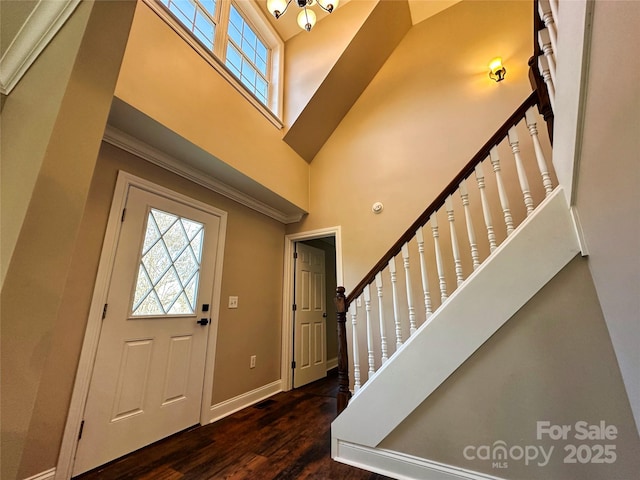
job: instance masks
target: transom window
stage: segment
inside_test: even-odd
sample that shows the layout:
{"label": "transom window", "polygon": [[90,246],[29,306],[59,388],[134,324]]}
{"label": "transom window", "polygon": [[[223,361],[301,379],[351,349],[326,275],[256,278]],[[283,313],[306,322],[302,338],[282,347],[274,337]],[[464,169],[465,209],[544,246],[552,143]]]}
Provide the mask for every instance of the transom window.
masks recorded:
{"label": "transom window", "polygon": [[228,31],[229,40],[227,45],[226,58],[226,64],[234,73],[262,102],[266,104],[268,91],[267,73],[268,49],[240,14],[232,3],[230,10],[230,15]]}
{"label": "transom window", "polygon": [[177,18],[181,23],[193,33],[196,38],[212,51],[214,47],[215,30],[216,0],[160,0]]}
{"label": "transom window", "polygon": [[[203,47],[238,80],[251,95],[276,115],[280,115],[281,103],[280,78],[282,71],[282,60],[283,47],[282,42],[254,2],[225,0],[155,0],[171,14],[169,18],[154,6],[153,0],[146,2],[167,20],[176,20],[196,42],[199,46]],[[225,71],[221,71],[222,75],[229,76]]]}

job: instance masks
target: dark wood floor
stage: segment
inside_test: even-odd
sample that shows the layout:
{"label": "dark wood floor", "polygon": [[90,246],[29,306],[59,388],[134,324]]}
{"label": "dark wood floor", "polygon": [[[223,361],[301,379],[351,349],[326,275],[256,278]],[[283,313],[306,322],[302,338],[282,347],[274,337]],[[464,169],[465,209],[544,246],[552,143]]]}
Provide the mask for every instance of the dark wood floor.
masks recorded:
{"label": "dark wood floor", "polygon": [[292,391],[278,394],[261,404],[247,408],[213,424],[194,428],[175,435],[76,478],[84,480],[134,479],[138,480],[211,479],[291,480],[305,479],[328,480],[383,480],[389,478],[335,462],[330,457],[330,423],[335,418],[337,382],[335,375],[330,374],[327,378]]}

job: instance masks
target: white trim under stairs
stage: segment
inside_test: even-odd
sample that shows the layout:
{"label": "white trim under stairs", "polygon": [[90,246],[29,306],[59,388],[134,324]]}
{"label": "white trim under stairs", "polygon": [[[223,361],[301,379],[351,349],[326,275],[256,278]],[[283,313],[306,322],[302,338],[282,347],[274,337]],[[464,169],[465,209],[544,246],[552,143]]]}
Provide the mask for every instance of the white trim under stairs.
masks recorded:
{"label": "white trim under stairs", "polygon": [[338,441],[337,450],[340,461],[349,465],[401,480],[427,479],[432,480],[503,480],[502,478],[472,471],[465,469],[423,459],[413,456],[383,449],[375,449],[346,442]]}
{"label": "white trim under stairs", "polygon": [[[353,446],[374,448],[406,418],[488,339],[573,258],[581,252],[564,192],[559,186],[467,280],[378,371],[355,395],[348,406],[332,424],[332,455],[334,459],[346,463],[357,461],[362,450],[356,450]],[[457,478],[451,477],[429,476],[420,478]],[[388,474],[393,472],[393,461],[389,466]],[[365,464],[364,468],[373,469],[374,465]],[[484,478],[480,477],[456,477],[461,478]]]}

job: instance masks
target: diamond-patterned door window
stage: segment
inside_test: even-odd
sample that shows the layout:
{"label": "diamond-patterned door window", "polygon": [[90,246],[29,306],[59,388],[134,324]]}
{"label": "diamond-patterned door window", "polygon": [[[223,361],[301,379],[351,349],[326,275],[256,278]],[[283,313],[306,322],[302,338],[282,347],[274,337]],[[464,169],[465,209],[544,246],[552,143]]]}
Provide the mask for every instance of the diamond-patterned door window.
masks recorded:
{"label": "diamond-patterned door window", "polygon": [[191,314],[195,313],[195,309],[203,242],[204,224],[155,209],[151,209],[149,213],[135,288],[132,310],[132,316]]}

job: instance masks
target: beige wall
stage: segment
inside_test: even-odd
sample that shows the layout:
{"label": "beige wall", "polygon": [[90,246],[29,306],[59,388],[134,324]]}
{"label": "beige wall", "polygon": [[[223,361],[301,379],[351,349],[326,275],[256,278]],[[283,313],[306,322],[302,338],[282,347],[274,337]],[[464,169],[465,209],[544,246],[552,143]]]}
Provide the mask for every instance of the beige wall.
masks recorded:
{"label": "beige wall", "polygon": [[[369,11],[371,7],[369,2],[356,2],[346,7],[358,7],[357,16],[353,17],[345,31],[354,32],[349,44],[340,54],[318,87],[313,89],[311,98],[306,101],[303,110],[294,118],[287,118],[288,128],[284,140],[310,163],[398,44],[411,27],[410,13],[407,1],[386,0],[377,2],[364,22],[360,25],[361,14]],[[333,53],[336,45],[342,46],[340,41],[341,35],[333,35],[331,31],[320,27],[314,34],[314,43],[331,45],[326,49]],[[295,52],[293,48],[286,48],[291,54],[294,68],[300,61],[300,52]],[[289,71],[288,80],[296,76],[295,71]],[[354,11],[346,8],[342,13]]]}
{"label": "beige wall", "polygon": [[304,210],[308,211],[308,164],[282,141],[282,132],[270,122],[155,13],[143,2],[139,2],[116,91],[116,96],[201,148]]}
{"label": "beige wall", "polygon": [[[320,22],[313,28],[313,41],[310,41],[310,35],[302,31],[285,43],[285,77],[284,120],[287,128],[293,124],[314,94],[321,85],[349,44],[356,33],[378,2],[374,0],[360,0],[347,3],[334,11],[326,22]],[[337,96],[342,92],[335,92]],[[351,88],[348,84],[345,88]],[[313,62],[308,61],[312,58]]]}
{"label": "beige wall", "polygon": [[[1,114],[2,141],[1,146],[2,169],[0,194],[1,216],[0,267],[1,283],[4,279],[31,197],[32,193],[69,79],[91,8],[91,2],[86,2],[71,18],[12,91],[10,96],[4,97]],[[5,34],[5,22],[17,17],[13,22],[24,21],[23,15],[28,15],[23,10],[36,2],[0,2],[3,17],[2,30],[3,39]]]}
{"label": "beige wall", "polygon": [[0,2],[0,16],[3,20],[2,25],[2,29],[0,29],[0,58],[4,55],[22,26],[35,9],[38,3],[36,0],[24,0],[20,1],[6,1]]}
{"label": "beige wall", "polygon": [[[632,479],[640,469],[640,444],[609,337],[586,260],[577,256],[442,385],[408,417],[381,443],[380,447],[504,478],[549,479],[579,478],[584,480],[609,478]],[[548,465],[543,467],[534,462],[527,467],[523,461],[507,459],[507,469],[492,468],[491,460],[466,460],[463,452],[466,446],[492,445],[501,439],[510,447],[542,446],[547,453],[554,446]],[[613,445],[618,459],[613,463],[564,464],[565,445]],[[596,426],[602,421],[617,428],[617,438],[610,440],[580,440],[575,438],[575,424],[581,420]],[[537,421],[573,426],[566,440],[550,441],[547,437],[537,440]]]}
{"label": "beige wall", "polygon": [[[68,51],[59,45],[50,53],[58,53],[66,65],[70,57],[76,59],[65,86],[56,83],[56,87],[65,89],[59,106],[47,105],[44,111],[57,110],[54,114],[46,113],[43,129],[50,129],[44,150],[36,132],[38,146],[33,150],[26,149],[23,154],[10,153],[19,157],[3,161],[28,163],[34,167],[24,171],[38,171],[34,184],[24,186],[28,191],[22,198],[30,198],[2,288],[2,346],[2,479],[12,480],[18,475],[38,473],[27,466],[32,460],[24,456],[24,448],[34,430],[36,399],[42,385],[62,300],[63,294],[101,139],[104,129],[134,9],[133,2],[88,2],[78,10],[79,18],[71,20],[61,33]],[[35,66],[23,80],[23,88],[46,89],[46,80],[51,73],[44,73]],[[12,118],[12,124],[17,128],[38,129],[35,112],[25,109],[25,118]],[[44,80],[32,83],[31,73],[44,74]],[[3,107],[8,109],[13,100],[11,94]]]}
{"label": "beige wall", "polygon": [[[350,290],[479,149],[489,137],[531,92],[527,76],[527,62],[531,52],[532,7],[528,2],[482,2],[464,1],[412,28],[311,163],[310,214],[299,224],[288,227],[288,233],[342,224],[345,287]],[[498,85],[487,77],[488,63],[496,55],[502,55],[508,72],[506,80]],[[386,207],[382,215],[374,215],[370,208],[375,201],[382,201]],[[522,206],[521,195],[511,198],[514,210]],[[496,224],[501,216],[495,213]]]}
{"label": "beige wall", "polygon": [[[640,43],[640,5],[635,2],[623,1],[619,2],[595,2],[590,57],[590,67],[585,108],[585,118],[575,202],[582,222],[589,255],[589,264],[595,283],[635,415],[636,426],[640,429],[640,330],[640,191],[637,187],[640,183],[640,115],[638,107],[640,103],[640,58],[636,56],[626,57],[624,53],[628,45]],[[613,69],[617,70],[615,76],[607,75]]]}

